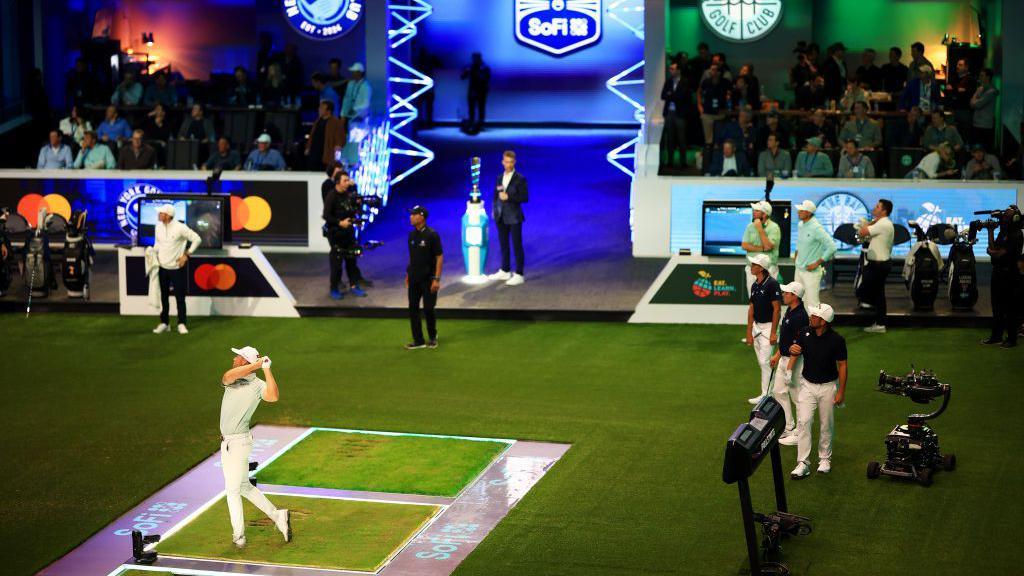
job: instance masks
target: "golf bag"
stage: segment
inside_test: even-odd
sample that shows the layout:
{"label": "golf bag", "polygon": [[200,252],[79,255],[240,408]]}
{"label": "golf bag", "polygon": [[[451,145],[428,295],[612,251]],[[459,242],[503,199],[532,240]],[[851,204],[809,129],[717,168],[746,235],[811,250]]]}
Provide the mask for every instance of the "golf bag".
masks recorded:
{"label": "golf bag", "polygon": [[53,274],[49,239],[46,230],[47,215],[45,207],[39,211],[38,224],[26,243],[23,274],[31,295],[38,297],[47,297],[51,289],[56,287],[56,281]]}
{"label": "golf bag", "polygon": [[7,224],[9,215],[8,210],[4,209],[0,211],[0,296],[4,295],[8,289],[13,279],[12,267],[15,261],[14,253],[7,230]]}
{"label": "golf bag", "polygon": [[89,298],[89,287],[90,273],[95,251],[87,235],[87,228],[86,224],[87,210],[73,212],[68,225],[64,249],[62,268],[63,281],[70,297]]}
{"label": "golf bag", "polygon": [[972,309],[978,298],[976,262],[972,243],[960,234],[951,246],[947,260],[948,286],[948,296],[952,308],[961,310]]}
{"label": "golf bag", "polygon": [[[911,248],[904,263],[903,277],[910,294],[915,310],[932,310],[939,291],[942,260],[937,243],[930,238],[931,234],[926,234],[915,221],[910,221],[909,224],[914,231],[917,242]],[[944,224],[929,227],[929,233],[938,226],[947,226]]]}

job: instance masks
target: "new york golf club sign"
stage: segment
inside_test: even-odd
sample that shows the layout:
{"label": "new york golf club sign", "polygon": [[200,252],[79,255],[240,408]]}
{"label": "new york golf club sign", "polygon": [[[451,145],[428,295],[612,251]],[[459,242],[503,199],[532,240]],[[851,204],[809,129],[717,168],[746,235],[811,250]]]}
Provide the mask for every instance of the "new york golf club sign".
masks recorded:
{"label": "new york golf club sign", "polygon": [[718,36],[725,40],[733,42],[750,42],[758,40],[771,32],[781,19],[782,0],[704,0],[700,3],[703,22]]}

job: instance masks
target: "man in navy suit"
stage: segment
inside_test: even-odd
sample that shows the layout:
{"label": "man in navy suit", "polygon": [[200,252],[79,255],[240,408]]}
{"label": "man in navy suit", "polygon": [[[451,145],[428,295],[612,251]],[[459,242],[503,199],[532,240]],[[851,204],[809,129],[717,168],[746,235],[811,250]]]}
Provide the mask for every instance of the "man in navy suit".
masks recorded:
{"label": "man in navy suit", "polygon": [[733,141],[730,138],[723,143],[721,150],[715,151],[707,176],[751,176],[752,174],[750,165],[743,151],[737,150]]}
{"label": "man in navy suit", "polygon": [[667,159],[663,162],[664,166],[671,167],[674,163],[675,152],[679,150],[681,167],[686,168],[686,120],[692,115],[692,93],[685,80],[682,76],[681,67],[678,62],[672,62],[669,66],[669,76],[666,80],[661,93],[661,99],[665,102],[663,110],[664,124],[661,142],[661,150],[666,153]]}
{"label": "man in navy suit", "polygon": [[[492,217],[497,226],[502,256],[501,270],[489,276],[491,280],[505,281],[506,285],[517,286],[524,283],[524,251],[522,239],[522,226],[525,219],[521,205],[528,201],[528,191],[526,178],[515,170],[516,158],[515,152],[508,150],[503,153],[502,164],[505,170],[497,179],[493,201]],[[510,240],[516,256],[516,265],[515,272],[511,273]]]}

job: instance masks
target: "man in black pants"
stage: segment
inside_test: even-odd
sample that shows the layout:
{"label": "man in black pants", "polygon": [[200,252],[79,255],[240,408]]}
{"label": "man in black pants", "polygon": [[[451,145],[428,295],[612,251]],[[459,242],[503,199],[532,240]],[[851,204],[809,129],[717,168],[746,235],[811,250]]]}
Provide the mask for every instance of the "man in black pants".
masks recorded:
{"label": "man in black pants", "polygon": [[885,199],[880,199],[872,210],[873,221],[862,225],[859,230],[860,237],[870,239],[867,251],[867,259],[861,282],[861,300],[872,307],[875,314],[873,324],[863,330],[869,333],[885,333],[887,309],[885,290],[886,281],[891,269],[891,256],[894,239],[894,226],[889,217],[893,208],[892,201]]}
{"label": "man in black pants", "polygon": [[661,145],[662,152],[667,154],[663,166],[670,167],[674,166],[674,157],[677,150],[680,154],[680,164],[683,169],[687,166],[686,149],[686,119],[692,115],[692,93],[683,77],[679,62],[672,62],[669,66],[669,75],[662,89],[661,98],[665,103],[663,110],[664,124]]}
{"label": "man in black pants", "polygon": [[468,87],[467,98],[469,119],[465,129],[467,133],[475,135],[483,129],[486,116],[486,103],[491,75],[490,68],[483,62],[480,52],[474,52],[471,57],[471,65],[461,72],[461,79],[468,80]]}
{"label": "man in black pants", "polygon": [[327,227],[326,234],[331,247],[329,255],[330,271],[330,295],[332,299],[339,300],[345,297],[339,286],[341,279],[343,263],[348,277],[351,295],[364,298],[367,294],[360,285],[365,283],[357,263],[357,258],[352,251],[356,246],[357,241],[355,231],[358,204],[354,190],[355,184],[346,172],[342,171],[336,175],[335,188],[327,193],[324,199],[324,209],[323,216]]}
{"label": "man in black pants", "polygon": [[[421,206],[415,206],[410,211],[410,223],[414,228],[409,234],[408,242],[410,258],[405,282],[408,290],[409,312],[413,341],[405,345],[405,349],[438,348],[435,309],[440,283],[443,264],[443,253],[440,236],[436,231],[426,225],[427,210]],[[426,320],[428,340],[424,340],[420,315],[420,300]]]}
{"label": "man in black pants", "polygon": [[[503,153],[502,164],[504,168],[503,174],[498,177],[493,200],[492,217],[497,226],[502,256],[501,269],[488,277],[492,280],[504,281],[509,286],[517,286],[524,283],[524,251],[522,237],[522,226],[525,218],[521,205],[528,201],[528,190],[526,178],[515,170],[516,158],[515,152],[508,150]],[[515,273],[511,273],[510,238],[516,257]]]}
{"label": "man in black pants", "polygon": [[[990,337],[981,343],[986,344],[1001,344],[1002,347],[1011,348],[1017,344],[1020,302],[1015,297],[1020,274],[1017,264],[1024,240],[1021,211],[1017,206],[1012,206],[1004,211],[1000,220],[998,236],[995,236],[993,228],[988,228],[989,246],[987,251],[991,258],[992,266],[991,290],[993,317]],[[1006,335],[1005,341],[1003,337],[1004,331]]]}
{"label": "man in black pants", "polygon": [[161,304],[160,323],[152,332],[158,334],[169,331],[169,288],[174,287],[178,319],[177,329],[180,334],[188,334],[187,324],[186,297],[188,285],[187,261],[201,243],[201,237],[182,222],[175,219],[175,210],[173,204],[164,204],[157,209],[158,219],[154,232],[154,249],[159,267],[158,277],[161,294]]}

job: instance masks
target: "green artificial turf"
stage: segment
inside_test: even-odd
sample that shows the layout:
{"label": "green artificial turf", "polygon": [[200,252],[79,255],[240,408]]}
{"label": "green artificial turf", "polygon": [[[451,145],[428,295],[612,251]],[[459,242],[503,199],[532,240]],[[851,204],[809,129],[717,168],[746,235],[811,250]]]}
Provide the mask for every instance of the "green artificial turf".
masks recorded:
{"label": "green artificial turf", "polygon": [[241,551],[232,544],[230,522],[226,500],[222,499],[157,546],[157,553],[176,556],[312,567],[343,570],[376,571],[387,558],[410,538],[440,509],[436,506],[372,502],[296,496],[269,495],[275,506],[291,510],[292,541],[286,543],[272,521],[250,503],[244,499],[247,544]]}
{"label": "green artificial turf", "polygon": [[455,496],[509,445],[502,442],[411,436],[399,436],[331,431],[315,431],[258,473],[259,481],[266,484],[444,496]]}
{"label": "green artificial turf", "polygon": [[[406,352],[407,321],[368,319],[194,319],[189,336],[150,334],[152,319],[93,315],[0,316],[0,340],[3,350],[3,488],[0,492],[0,572],[23,575],[40,569],[218,450],[219,378],[231,360],[228,347],[251,344],[273,357],[281,402],[259,406],[256,422],[569,442],[573,447],[456,570],[458,576],[698,574],[735,575],[744,570],[745,558],[736,487],[721,482],[722,453],[728,435],[747,417],[759,381],[753,350],[739,343],[741,326],[653,326],[599,323],[447,321],[441,316],[442,348]],[[894,329],[882,336],[844,328],[850,351],[850,380],[845,409],[838,411],[832,475],[787,483],[790,511],[813,518],[814,533],[785,543],[784,556],[794,575],[1019,574],[1020,522],[1024,515],[1020,461],[1024,438],[1018,423],[1024,411],[1024,351],[978,346],[985,333],[980,322],[977,329]],[[875,391],[878,369],[905,372],[912,364],[933,369],[954,387],[951,406],[934,424],[945,451],[957,453],[958,470],[939,473],[930,489],[892,479],[866,480],[865,463],[884,456],[884,434],[924,407]],[[764,512],[774,507],[767,466],[752,481],[754,507]],[[782,448],[786,472],[794,466],[795,448]]]}

